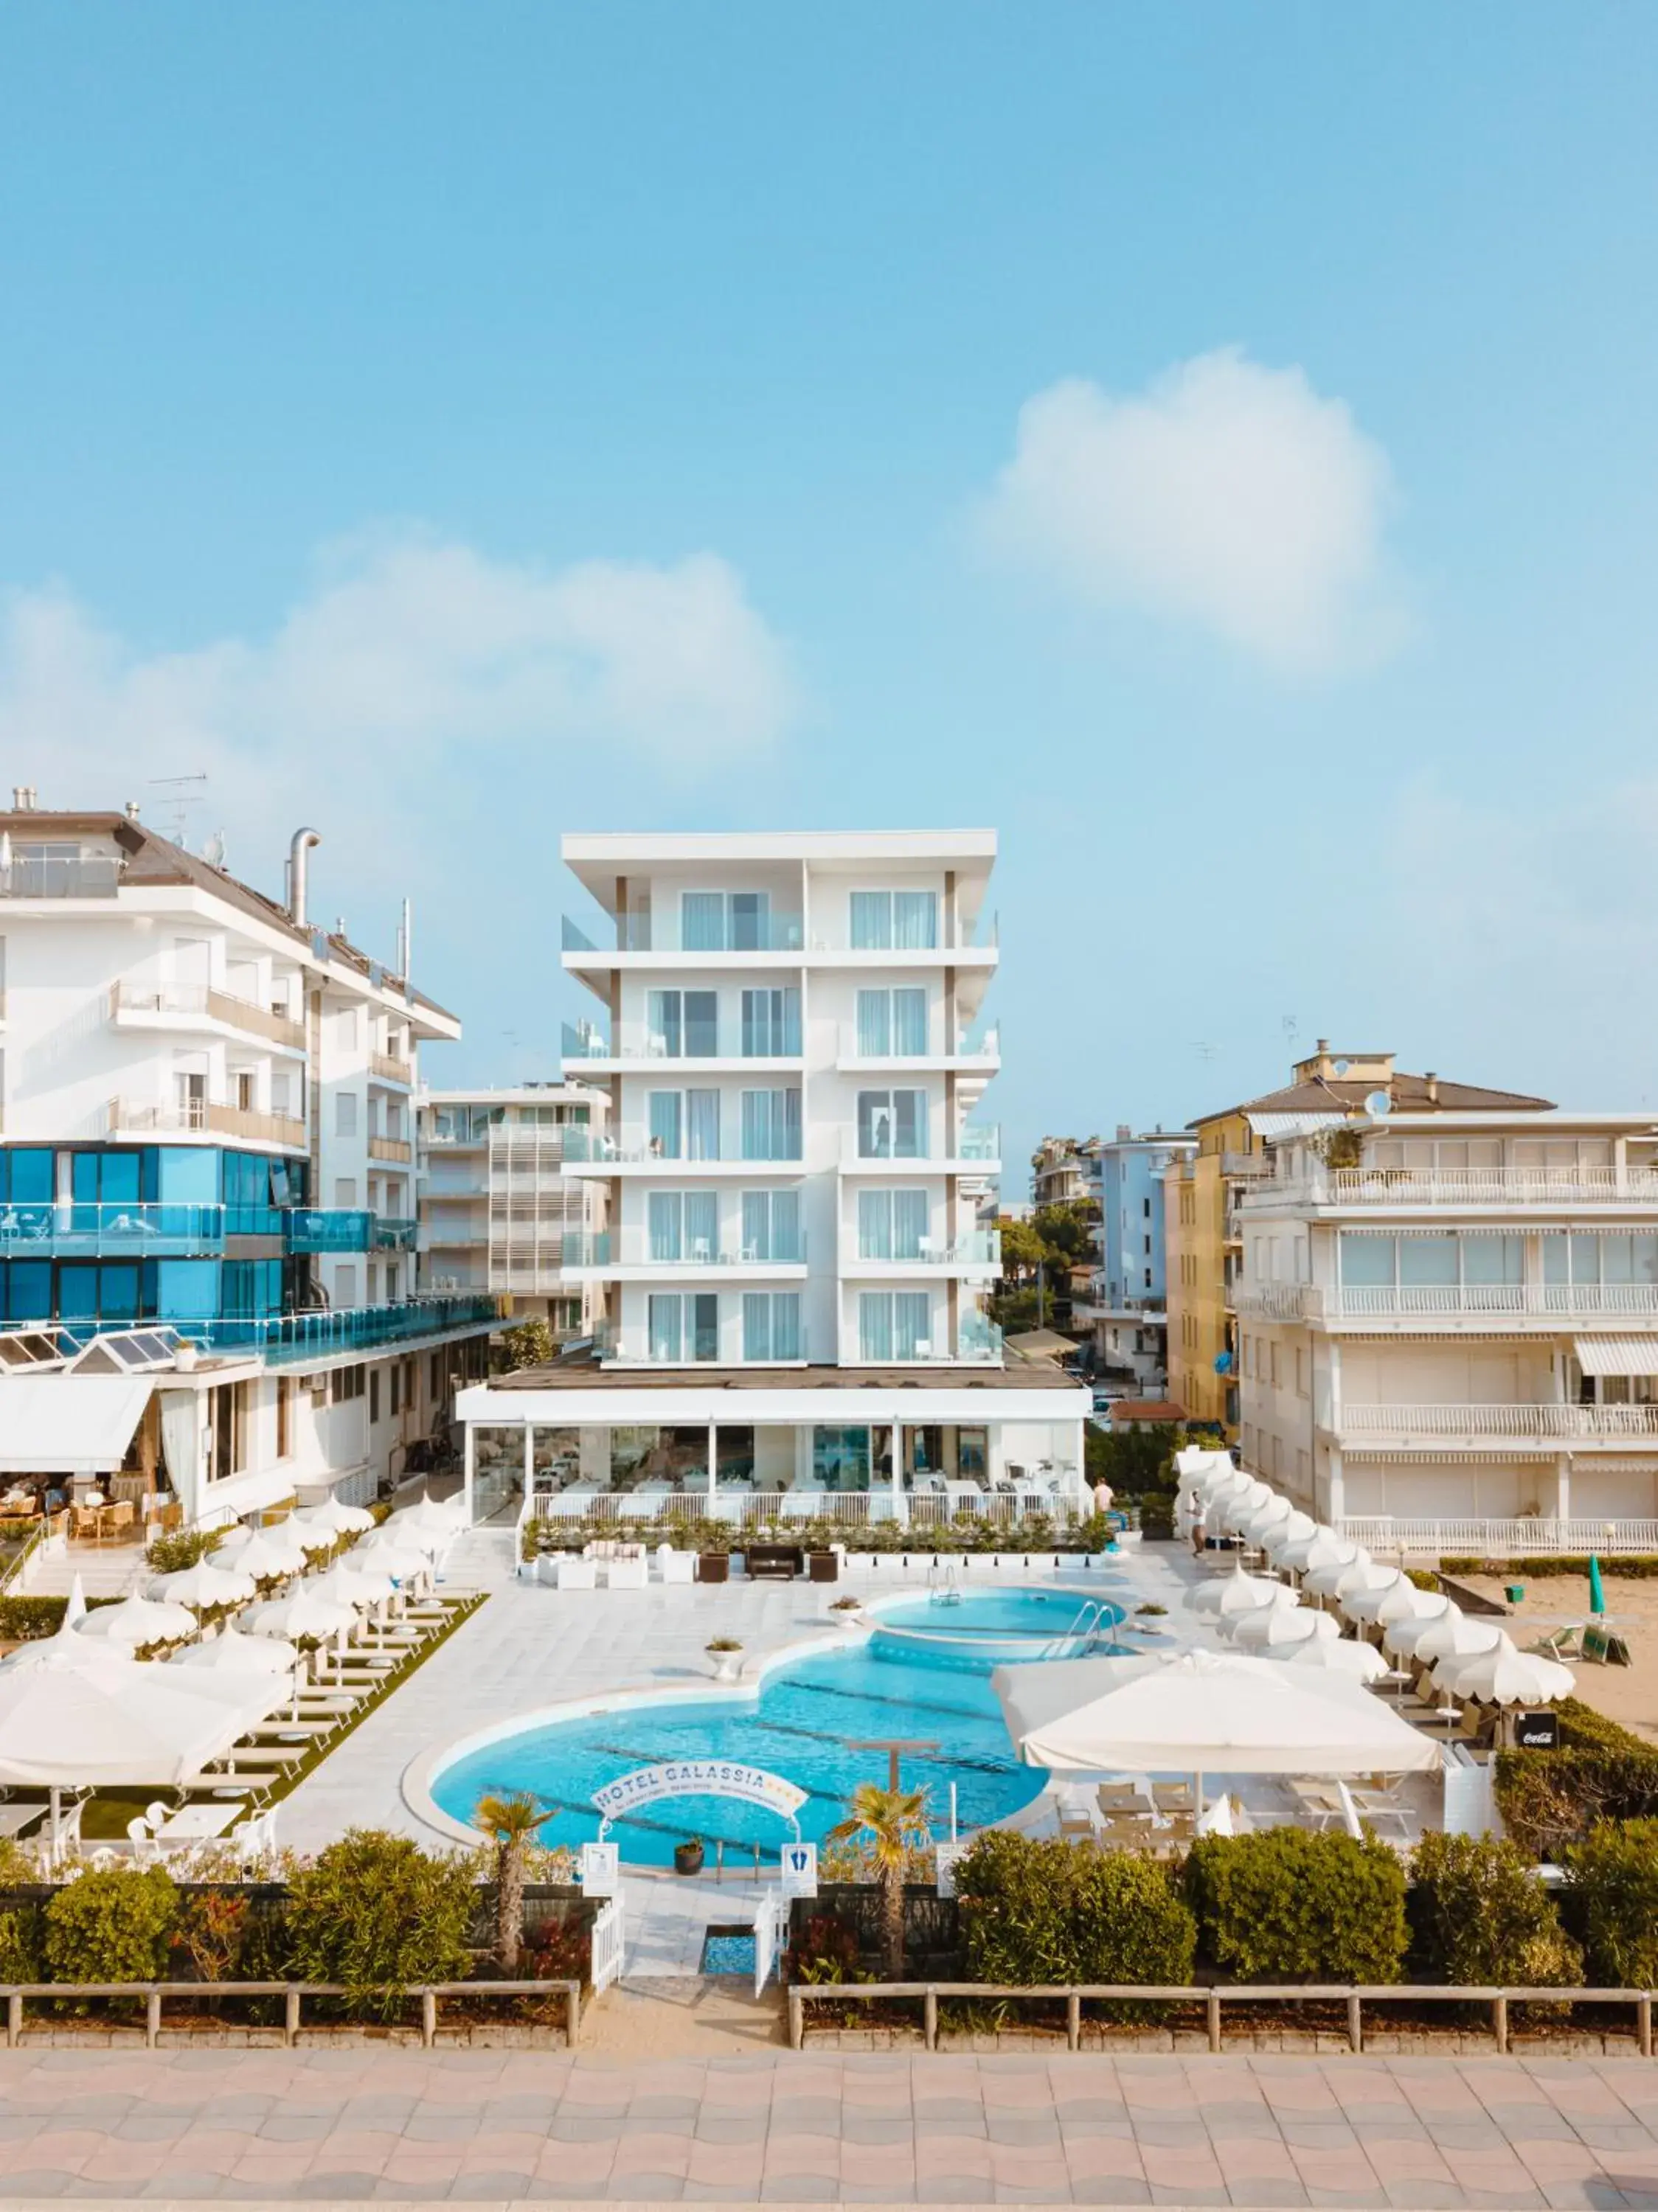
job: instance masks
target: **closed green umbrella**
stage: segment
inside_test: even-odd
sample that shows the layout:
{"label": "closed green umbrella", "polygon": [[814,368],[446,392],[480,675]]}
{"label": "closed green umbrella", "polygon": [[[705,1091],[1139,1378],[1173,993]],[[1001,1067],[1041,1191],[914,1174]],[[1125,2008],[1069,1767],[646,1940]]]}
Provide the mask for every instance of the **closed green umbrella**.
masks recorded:
{"label": "closed green umbrella", "polygon": [[1591,1555],[1588,1564],[1589,1603],[1592,1613],[1598,1616],[1605,1613],[1606,1607],[1601,1575],[1597,1557]]}

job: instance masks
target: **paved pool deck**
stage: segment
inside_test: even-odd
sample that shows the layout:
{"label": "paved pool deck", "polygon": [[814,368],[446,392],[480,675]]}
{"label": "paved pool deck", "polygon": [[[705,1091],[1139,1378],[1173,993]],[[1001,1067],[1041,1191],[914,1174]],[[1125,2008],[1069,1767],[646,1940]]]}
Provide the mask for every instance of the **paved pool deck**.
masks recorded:
{"label": "paved pool deck", "polygon": [[0,2183],[8,2210],[38,2203],[238,2203],[610,2202],[728,2203],[1011,2204],[1414,2208],[1658,2208],[1658,2067],[1649,2061],[1358,2057],[824,2055],[787,2053],[621,2063],[557,2054],[375,2050],[329,2051],[0,2053]]}

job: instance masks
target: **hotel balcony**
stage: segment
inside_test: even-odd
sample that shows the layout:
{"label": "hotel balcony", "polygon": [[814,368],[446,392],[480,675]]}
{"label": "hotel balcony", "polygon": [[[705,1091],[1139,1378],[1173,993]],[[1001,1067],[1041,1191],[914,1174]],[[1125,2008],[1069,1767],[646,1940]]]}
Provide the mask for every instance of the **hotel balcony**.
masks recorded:
{"label": "hotel balcony", "polygon": [[841,1172],[849,1176],[932,1176],[964,1174],[983,1176],[999,1173],[1001,1164],[999,1127],[985,1125],[965,1125],[958,1133],[954,1150],[944,1156],[863,1150],[856,1130],[843,1131]]}
{"label": "hotel balcony", "polygon": [[741,918],[735,926],[722,933],[720,941],[700,945],[664,941],[667,933],[654,925],[648,913],[617,916],[614,945],[599,945],[566,915],[562,922],[562,959],[564,969],[574,972],[617,967],[697,968],[789,958],[791,964],[799,965],[805,945],[800,916],[766,913]]}
{"label": "hotel balcony", "polygon": [[1494,1444],[1553,1450],[1563,1445],[1658,1445],[1658,1405],[1588,1405],[1549,1403],[1348,1405],[1342,1407],[1333,1428],[1343,1446],[1430,1450],[1483,1448]]}
{"label": "hotel balcony", "polygon": [[1658,1324],[1658,1284],[1529,1284],[1363,1286],[1332,1287],[1296,1284],[1258,1285],[1237,1289],[1233,1307],[1240,1318],[1267,1322],[1302,1322],[1326,1328],[1337,1325],[1395,1325],[1400,1333],[1417,1334],[1437,1329],[1550,1334],[1579,1323]]}
{"label": "hotel balcony", "polygon": [[1510,1209],[1566,1210],[1590,1206],[1620,1212],[1658,1206],[1658,1171],[1649,1168],[1583,1167],[1560,1169],[1513,1166],[1469,1170],[1342,1169],[1306,1180],[1279,1182],[1269,1180],[1241,1198],[1245,1213],[1292,1208],[1301,1212],[1456,1208],[1478,1215],[1500,1214]]}
{"label": "hotel balcony", "polygon": [[476,1291],[421,1297],[393,1304],[244,1318],[168,1319],[180,1335],[213,1352],[261,1354],[271,1364],[296,1364],[448,1334],[461,1330],[492,1328],[503,1316],[502,1300],[491,1293]]}
{"label": "hotel balcony", "polygon": [[918,1050],[894,1048],[872,1049],[878,1041],[861,1033],[856,1025],[843,1025],[839,1033],[837,1067],[843,1074],[900,1073],[916,1069],[993,1077],[1001,1066],[999,1030],[995,1026],[972,1034],[962,1033],[954,1041],[929,1042]]}
{"label": "hotel balcony", "polygon": [[119,892],[125,862],[118,855],[103,854],[62,854],[9,855],[0,862],[0,896],[23,900],[41,899],[113,898]]}
{"label": "hotel balcony", "polygon": [[661,1142],[635,1126],[614,1129],[570,1128],[564,1132],[563,1164],[571,1175],[601,1177],[615,1175],[665,1175],[696,1180],[786,1176],[798,1178],[804,1170],[800,1152],[787,1157],[692,1156],[667,1151]]}
{"label": "hotel balcony", "polygon": [[406,1139],[370,1134],[367,1141],[368,1157],[372,1160],[395,1164],[410,1164],[412,1159],[412,1144]]}
{"label": "hotel balcony", "polygon": [[296,1117],[198,1099],[171,1105],[141,1104],[118,1097],[108,1102],[107,1133],[113,1139],[155,1136],[222,1138],[302,1152],[306,1146],[305,1124]]}
{"label": "hotel balcony", "polygon": [[411,1061],[396,1055],[378,1051],[371,1051],[369,1056],[369,1075],[377,1083],[388,1083],[406,1089],[411,1088],[415,1080],[415,1068]]}
{"label": "hotel balcony", "polygon": [[786,1243],[774,1237],[767,1253],[751,1246],[717,1249],[698,1240],[683,1246],[676,1255],[653,1249],[647,1230],[627,1226],[619,1231],[565,1233],[562,1240],[562,1271],[569,1282],[671,1280],[682,1285],[706,1271],[717,1273],[720,1282],[772,1279],[804,1279],[807,1273],[807,1243],[803,1235]]}
{"label": "hotel balcony", "polygon": [[121,1030],[216,1034],[229,1030],[239,1036],[255,1036],[289,1050],[303,1051],[306,1044],[305,1027],[280,1007],[267,1007],[220,990],[204,988],[168,987],[160,989],[140,988],[118,982],[110,993],[110,1017],[115,1026]]}
{"label": "hotel balcony", "polygon": [[9,1204],[0,1209],[0,1255],[9,1258],[149,1258],[217,1255],[224,1250],[227,1209],[222,1204],[181,1202],[83,1203],[64,1201]]}
{"label": "hotel balcony", "polygon": [[616,1024],[610,1037],[591,1024],[563,1024],[562,1058],[565,1076],[592,1078],[607,1073],[643,1071],[679,1073],[802,1073],[804,1066],[799,1029],[783,1034],[781,1051],[747,1048],[740,1035],[701,1032],[692,1024],[674,1041],[639,1023]]}
{"label": "hotel balcony", "polygon": [[997,1231],[972,1231],[951,1242],[924,1237],[917,1240],[913,1249],[902,1252],[874,1253],[861,1249],[855,1231],[842,1239],[838,1272],[843,1278],[875,1280],[942,1276],[972,1277],[995,1280],[1001,1273],[1001,1241]]}

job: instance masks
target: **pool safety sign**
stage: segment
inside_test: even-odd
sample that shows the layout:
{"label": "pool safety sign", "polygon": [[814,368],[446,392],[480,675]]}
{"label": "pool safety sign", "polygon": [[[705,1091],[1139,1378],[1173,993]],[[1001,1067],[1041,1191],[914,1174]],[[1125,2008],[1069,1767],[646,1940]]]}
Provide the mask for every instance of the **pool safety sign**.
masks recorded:
{"label": "pool safety sign", "polygon": [[817,1846],[811,1842],[792,1842],[784,1844],[781,1850],[782,1893],[784,1898],[814,1899],[818,1893]]}
{"label": "pool safety sign", "polygon": [[620,1888],[619,1849],[617,1845],[599,1842],[582,1845],[580,1875],[582,1887],[585,1893],[591,1896],[614,1896]]}
{"label": "pool safety sign", "polygon": [[683,1760],[634,1770],[595,1790],[591,1800],[602,1818],[602,1827],[641,1807],[674,1796],[705,1796],[730,1797],[770,1809],[795,1826],[795,1816],[808,1793],[775,1773],[731,1760],[705,1759]]}

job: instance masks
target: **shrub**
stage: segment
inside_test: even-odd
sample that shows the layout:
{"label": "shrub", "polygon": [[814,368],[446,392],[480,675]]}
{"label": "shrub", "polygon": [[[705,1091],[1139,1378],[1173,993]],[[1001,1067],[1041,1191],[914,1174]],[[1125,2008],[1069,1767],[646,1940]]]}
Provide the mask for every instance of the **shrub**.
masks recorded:
{"label": "shrub", "polygon": [[545,1317],[533,1316],[503,1333],[500,1341],[507,1370],[513,1371],[550,1365],[557,1354],[552,1329]]}
{"label": "shrub", "polygon": [[1417,1954],[1428,1978],[1456,1984],[1565,1984],[1579,1981],[1583,1960],[1576,1945],[1561,1927],[1555,1900],[1538,1880],[1535,1869],[1510,1840],[1429,1832],[1423,1835],[1413,1855],[1409,1911]]}
{"label": "shrub", "polygon": [[40,1939],[40,1917],[39,1911],[27,1907],[0,1911],[0,1983],[29,1983],[41,1979]]}
{"label": "shrub", "polygon": [[1216,1969],[1245,1980],[1320,1980],[1379,1983],[1397,1979],[1408,1944],[1403,1871],[1397,1856],[1381,1840],[1282,1827],[1245,1837],[1199,1838],[1188,1856],[1186,1869],[1187,1895],[1196,1913],[1204,1950]]}
{"label": "shrub", "polygon": [[1585,1839],[1564,1854],[1573,1902],[1581,1916],[1590,1973],[1600,1984],[1650,1989],[1658,1982],[1658,1819],[1643,1819],[1597,1825]]}
{"label": "shrub", "polygon": [[215,1887],[192,1892],[181,1901],[179,1924],[172,1937],[172,1947],[188,1954],[197,1980],[216,1982],[236,1978],[247,1932],[250,1907],[248,1897],[235,1891]]}
{"label": "shrub", "polygon": [[1139,1520],[1142,1534],[1148,1540],[1170,1540],[1174,1534],[1173,1518],[1174,1502],[1172,1497],[1158,1495],[1144,1498],[1140,1505]]}
{"label": "shrub", "polygon": [[149,1565],[159,1575],[183,1571],[197,1564],[216,1548],[225,1532],[222,1528],[210,1531],[194,1529],[156,1536],[149,1546],[147,1556]]}
{"label": "shrub", "polygon": [[[1441,1560],[1442,1571],[1451,1575],[1478,1574],[1504,1580],[1538,1580],[1564,1577],[1588,1577],[1589,1560],[1588,1554],[1526,1556],[1492,1560],[1474,1556],[1447,1557]],[[1658,1554],[1616,1554],[1598,1559],[1602,1577],[1641,1579],[1658,1578]]]}
{"label": "shrub", "polygon": [[57,1893],[45,1914],[45,1951],[51,1978],[65,1982],[124,1982],[157,1980],[165,1974],[170,1939],[179,1916],[179,1897],[174,1883],[163,1868],[126,1868],[87,1872]]}
{"label": "shrub", "polygon": [[956,1864],[955,1881],[970,1978],[1012,1985],[1083,1983],[1185,1984],[1191,1979],[1196,1939],[1195,1922],[1168,1869],[1158,1862],[1131,1853],[1101,1853],[1058,1839],[1033,1839],[1004,1830],[984,1832]]}
{"label": "shrub", "polygon": [[781,1978],[785,1984],[844,1984],[870,1978],[860,1970],[861,1947],[857,1931],[834,1914],[814,1914],[785,1954]]}
{"label": "shrub", "polygon": [[342,1984],[354,2008],[390,2019],[411,1984],[460,1978],[471,1963],[466,1937],[473,1905],[474,1865],[466,1857],[427,1855],[411,1839],[375,1830],[352,1829],[295,1875],[290,1887],[288,1929],[292,1969],[297,1978]]}
{"label": "shrub", "polygon": [[1539,1855],[1558,1855],[1603,1821],[1640,1820],[1658,1816],[1658,1749],[1576,1698],[1559,1702],[1560,1747],[1554,1751],[1509,1749],[1499,1753],[1495,1762],[1495,1800],[1511,1835],[1524,1850]]}
{"label": "shrub", "polygon": [[1415,1587],[1429,1592],[1437,1593],[1441,1588],[1440,1576],[1436,1571],[1423,1569],[1408,1568],[1404,1571],[1408,1579]]}

